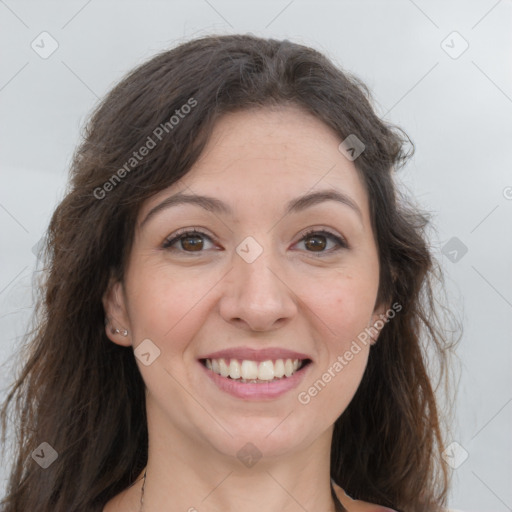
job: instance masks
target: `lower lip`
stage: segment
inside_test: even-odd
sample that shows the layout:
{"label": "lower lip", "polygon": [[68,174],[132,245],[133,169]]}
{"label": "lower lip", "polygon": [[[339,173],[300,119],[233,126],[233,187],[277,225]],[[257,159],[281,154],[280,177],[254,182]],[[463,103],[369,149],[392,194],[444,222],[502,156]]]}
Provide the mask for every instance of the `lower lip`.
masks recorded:
{"label": "lower lip", "polygon": [[217,374],[207,368],[199,361],[199,364],[203,370],[219,389],[237,398],[252,400],[256,400],[273,399],[283,395],[292,389],[297,387],[302,380],[311,365],[311,362],[291,376],[283,378],[266,383],[243,383]]}

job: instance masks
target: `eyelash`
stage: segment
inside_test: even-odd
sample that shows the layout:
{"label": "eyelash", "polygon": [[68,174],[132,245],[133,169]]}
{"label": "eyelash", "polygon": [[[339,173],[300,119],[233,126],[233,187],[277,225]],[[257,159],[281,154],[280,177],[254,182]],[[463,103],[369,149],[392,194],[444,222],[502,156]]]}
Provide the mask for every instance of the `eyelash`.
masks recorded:
{"label": "eyelash", "polygon": [[[320,235],[338,242],[339,247],[331,250],[318,252],[312,251],[306,251],[316,257],[321,257],[327,254],[331,254],[340,250],[349,248],[348,244],[345,239],[324,229],[311,229],[302,234],[300,242],[314,235]],[[177,249],[171,246],[177,242],[188,237],[200,235],[200,236],[208,239],[213,242],[212,238],[205,233],[195,228],[185,228],[168,237],[163,243],[162,248],[168,250],[182,252],[189,255],[193,255],[195,251],[188,251]],[[198,255],[205,251],[197,251]]]}

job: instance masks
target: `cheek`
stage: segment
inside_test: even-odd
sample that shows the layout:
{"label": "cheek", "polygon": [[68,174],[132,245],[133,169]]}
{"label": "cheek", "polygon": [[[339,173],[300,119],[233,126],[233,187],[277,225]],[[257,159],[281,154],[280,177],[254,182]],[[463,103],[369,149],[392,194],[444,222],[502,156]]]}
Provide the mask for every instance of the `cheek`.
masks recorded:
{"label": "cheek", "polygon": [[304,282],[305,289],[314,290],[308,305],[315,314],[320,342],[316,344],[321,355],[318,367],[303,390],[305,392],[304,401],[311,400],[319,414],[328,416],[333,422],[348,405],[356,392],[365,370],[370,349],[369,340],[365,330],[371,317],[378,287],[378,273],[354,265],[340,270],[324,280],[317,281],[315,286],[308,282]]}
{"label": "cheek", "polygon": [[332,341],[328,344],[328,352],[327,357],[323,358],[313,373],[306,379],[297,396],[299,403],[303,405],[312,417],[322,419],[321,424],[332,424],[346,409],[352,400],[359,386],[366,367],[369,353],[369,345],[349,339]]}
{"label": "cheek", "polygon": [[304,281],[304,290],[310,290],[308,297],[308,304],[323,324],[330,338],[334,338],[337,342],[346,341],[357,335],[363,329],[367,326],[373,310],[378,287],[378,276],[362,271],[357,272],[351,269],[337,272],[313,283],[308,281]]}
{"label": "cheek", "polygon": [[[369,351],[368,347],[360,346],[360,351],[355,353],[354,349],[350,350],[340,350],[335,363],[331,365],[328,372],[324,372],[322,381],[328,380],[326,386],[331,387],[325,392],[325,398],[324,403],[325,407],[334,411],[333,418],[330,419],[334,421],[346,409],[352,400],[359,386],[366,367]],[[350,353],[350,360],[347,358]]]}
{"label": "cheek", "polygon": [[215,279],[204,272],[200,275],[190,269],[183,269],[171,272],[170,268],[162,265],[139,265],[137,271],[132,273],[129,277],[129,284],[131,295],[129,306],[129,313],[133,331],[138,339],[150,338],[159,346],[165,346],[166,351],[180,351],[182,347],[193,335],[192,329],[202,324],[198,316],[202,311],[201,302],[207,300],[208,292],[215,284]]}

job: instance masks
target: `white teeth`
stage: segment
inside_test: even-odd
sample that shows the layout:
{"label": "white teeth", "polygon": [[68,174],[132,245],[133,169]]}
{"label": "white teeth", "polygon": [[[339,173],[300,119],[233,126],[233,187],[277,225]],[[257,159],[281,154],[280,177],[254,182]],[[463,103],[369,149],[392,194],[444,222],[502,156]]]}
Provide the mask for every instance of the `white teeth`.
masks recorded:
{"label": "white teeth", "polygon": [[241,377],[247,380],[254,379],[258,379],[258,366],[256,362],[248,360],[243,360],[241,366]]}
{"label": "white teeth", "polygon": [[273,380],[291,376],[302,367],[302,361],[298,359],[286,359],[268,360],[260,362],[249,360],[244,360],[240,363],[237,359],[226,360],[221,358],[219,359],[206,359],[205,364],[207,368],[212,370],[216,374],[245,382],[271,381]]}
{"label": "white teeth", "polygon": [[285,370],[284,363],[282,359],[278,359],[274,364],[274,376],[277,378],[281,378],[285,375]]}
{"label": "white teeth", "polygon": [[285,367],[285,375],[286,377],[290,377],[293,373],[293,365],[292,360],[288,359],[285,362],[284,369]]}
{"label": "white teeth", "polygon": [[229,373],[230,372],[229,367],[226,363],[224,359],[219,359],[220,373],[220,375],[224,377],[228,377]]}
{"label": "white teeth", "polygon": [[240,378],[240,376],[241,368],[239,363],[236,359],[232,359],[230,362],[229,369],[229,375],[232,379],[236,379]]}
{"label": "white teeth", "polygon": [[268,360],[260,363],[259,365],[257,378],[260,380],[271,381],[274,377],[274,365],[272,360]]}

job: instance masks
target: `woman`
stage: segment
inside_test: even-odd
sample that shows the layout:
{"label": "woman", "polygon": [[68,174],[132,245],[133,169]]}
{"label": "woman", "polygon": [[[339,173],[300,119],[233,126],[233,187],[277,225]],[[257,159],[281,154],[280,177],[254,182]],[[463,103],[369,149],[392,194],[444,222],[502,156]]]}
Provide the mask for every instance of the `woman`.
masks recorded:
{"label": "woman", "polygon": [[25,367],[7,396],[3,411],[4,432],[10,405],[14,405],[18,449],[2,511],[171,511],[255,510],[441,511],[446,503],[449,475],[440,458],[444,441],[426,357],[437,358],[443,378],[449,345],[436,319],[432,289],[435,266],[423,231],[428,217],[407,204],[395,189],[392,173],[407,159],[404,136],[375,116],[365,86],[333,65],[325,56],[303,45],[243,35],[198,38],[158,55],[123,78],[95,111],[72,165],[71,189],[55,211],[48,232],[46,251],[47,264],[36,328],[31,337]]}

